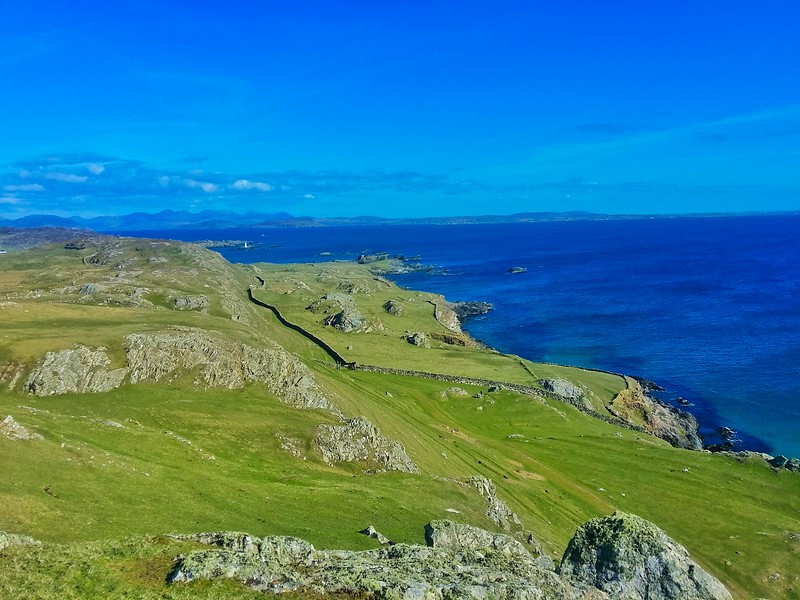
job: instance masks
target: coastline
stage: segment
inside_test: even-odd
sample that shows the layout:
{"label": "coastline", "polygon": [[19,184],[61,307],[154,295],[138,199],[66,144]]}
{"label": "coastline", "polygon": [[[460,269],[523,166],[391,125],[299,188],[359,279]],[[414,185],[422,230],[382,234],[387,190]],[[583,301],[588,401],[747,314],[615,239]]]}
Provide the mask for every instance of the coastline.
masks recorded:
{"label": "coastline", "polygon": [[[696,250],[682,251],[707,239],[721,249],[741,238],[737,229],[758,234],[775,225],[769,217],[742,219],[677,219],[640,222],[633,235],[619,222],[536,223],[489,226],[443,227],[429,225],[418,230],[412,225],[386,228],[356,227],[345,238],[337,228],[308,230],[275,230],[266,237],[259,230],[238,230],[230,239],[251,241],[262,246],[254,250],[219,249],[230,261],[285,263],[353,260],[373,247],[408,256],[421,253],[432,284],[420,287],[408,282],[421,278],[389,275],[398,285],[445,294],[452,299],[481,297],[471,290],[482,289],[476,264],[491,263],[504,274],[510,265],[528,264],[528,274],[516,275],[527,291],[545,302],[536,315],[521,323],[501,302],[491,320],[494,328],[500,323],[501,343],[485,335],[488,328],[478,321],[466,325],[472,338],[514,354],[536,357],[547,363],[578,366],[612,372],[628,371],[658,381],[671,394],[657,393],[656,397],[684,411],[686,407],[674,401],[679,395],[694,404],[688,410],[699,419],[706,443],[725,443],[719,432],[723,426],[739,432],[742,442],[734,447],[787,455],[798,446],[788,425],[797,421],[790,407],[795,388],[776,375],[777,363],[766,358],[767,349],[777,344],[791,344],[784,334],[771,334],[768,320],[751,326],[769,332],[753,354],[741,337],[725,342],[735,330],[728,330],[728,319],[750,306],[733,304],[737,285],[726,286],[729,276],[718,268],[719,260],[702,267],[720,271],[705,284],[700,270],[665,272],[660,261],[678,259],[677,268],[696,255]],[[641,319],[626,324],[621,338],[611,331],[626,314],[615,310],[619,295],[600,290],[599,304],[591,302],[598,289],[590,289],[575,304],[564,292],[581,293],[576,284],[575,258],[591,257],[592,264],[585,265],[587,281],[593,284],[603,277],[597,266],[607,260],[621,268],[615,271],[632,290],[643,290],[653,283],[670,286],[661,294],[666,304],[657,304],[655,329]],[[606,235],[612,233],[627,236],[613,248],[624,248],[641,242],[641,252],[607,253],[605,243],[581,242],[573,250],[573,236]],[[759,385],[764,378],[741,377],[732,366],[743,360],[760,362],[753,367],[764,373],[772,388]],[[523,256],[543,258],[507,258],[519,234],[543,237],[527,247]],[[666,321],[679,303],[707,301],[704,307],[676,321]],[[734,250],[723,261],[740,266],[752,258],[771,259],[744,249],[740,255]],[[769,393],[772,403],[765,419],[751,420],[762,393]],[[712,345],[693,332],[714,322]],[[486,255],[490,235],[506,245]],[[637,276],[637,266],[643,260],[655,267],[639,269],[659,275]],[[651,252],[653,235],[672,240]],[[763,307],[763,315],[770,315],[781,294],[766,294],[777,299]],[[546,283],[528,291],[529,282],[535,277]],[[521,331],[533,318],[536,331]],[[434,284],[439,275],[451,275],[441,279],[447,289]],[[783,305],[790,308],[797,302],[783,299]],[[755,275],[761,277],[771,273],[761,268]],[[570,245],[558,242],[569,233]],[[582,341],[574,347],[568,344],[573,339]],[[201,240],[219,232],[207,231]],[[738,355],[728,357],[731,346]],[[544,354],[553,347],[556,356]],[[498,258],[508,262],[496,267]],[[446,266],[441,271],[429,264]],[[541,262],[550,263],[541,272]],[[621,255],[623,263],[612,262]],[[798,318],[786,316],[791,324]]]}
{"label": "coastline", "polygon": [[[800,461],[796,458],[786,456],[780,453],[774,454],[752,447],[748,447],[745,441],[737,437],[740,433],[719,420],[715,422],[702,421],[696,413],[686,408],[697,407],[696,402],[690,402],[677,393],[644,376],[628,374],[612,370],[595,367],[542,360],[523,356],[521,357],[542,364],[562,367],[566,367],[618,376],[627,382],[629,378],[638,381],[649,400],[662,406],[679,418],[690,417],[697,425],[697,435],[702,441],[702,447],[693,450],[722,454],[747,459],[754,457],[761,458],[773,467],[800,471]],[[387,277],[401,288],[415,290],[404,286],[395,276],[413,273],[434,274],[443,272],[442,266],[417,262],[411,265],[401,256],[387,257],[386,253],[380,253],[382,260],[389,259],[390,264],[389,268],[370,269],[374,274]],[[473,334],[468,326],[474,317],[488,318],[494,307],[478,315],[471,315],[459,320],[463,332],[481,346],[496,352],[507,353]],[[704,427],[711,429],[715,435],[703,435],[699,430]],[[476,302],[491,305],[479,299],[472,299],[458,303]],[[363,260],[363,255],[357,262],[370,265],[371,260]],[[709,407],[705,407],[705,412],[715,412]],[[604,418],[596,413],[591,416]],[[758,444],[764,444],[757,438],[752,438],[757,440]]]}

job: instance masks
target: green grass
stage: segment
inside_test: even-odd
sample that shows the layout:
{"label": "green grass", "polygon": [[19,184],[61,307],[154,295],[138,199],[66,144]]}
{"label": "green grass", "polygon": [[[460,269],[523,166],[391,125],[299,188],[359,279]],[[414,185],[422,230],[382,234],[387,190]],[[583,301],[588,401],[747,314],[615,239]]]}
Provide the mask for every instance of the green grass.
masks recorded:
{"label": "green grass", "polygon": [[[474,399],[477,388],[463,384],[470,397],[440,396],[452,384],[426,379],[336,369],[322,351],[298,334],[281,326],[268,310],[245,306],[248,322],[235,321],[216,309],[207,314],[151,308],[104,306],[50,294],[26,299],[23,292],[45,286],[49,264],[65,282],[85,270],[76,254],[55,248],[14,255],[14,261],[0,263],[0,288],[17,304],[0,307],[0,419],[10,414],[45,440],[12,441],[0,435],[0,530],[31,535],[47,544],[0,551],[0,597],[249,597],[248,592],[230,581],[167,587],[163,580],[175,555],[187,547],[158,534],[226,529],[261,535],[291,534],[324,548],[370,548],[376,543],[356,532],[370,524],[395,541],[423,543],[422,526],[431,519],[452,517],[492,530],[483,501],[475,491],[447,480],[481,474],[491,478],[506,501],[554,558],[559,558],[576,527],[587,519],[621,509],[649,519],[690,550],[693,557],[722,580],[737,597],[800,597],[800,476],[716,455],[675,449],[659,439],[597,421],[557,401],[544,402],[505,390]],[[46,351],[82,344],[107,347],[116,366],[123,364],[122,341],[128,333],[161,330],[175,323],[215,330],[229,339],[257,346],[268,337],[305,360],[330,398],[348,415],[364,415],[388,436],[402,442],[422,474],[363,474],[364,465],[325,465],[311,447],[315,426],[335,419],[329,412],[292,409],[257,384],[239,390],[197,389],[190,373],[168,384],[129,384],[108,393],[36,398],[2,380],[3,364],[22,364],[23,376]],[[564,377],[588,388],[596,405],[602,407],[625,385],[618,376],[573,368],[538,364],[497,353],[435,344],[431,349],[415,348],[399,338],[404,330],[436,330],[429,296],[376,282],[371,292],[354,295],[368,319],[381,319],[385,330],[367,334],[343,334],[323,325],[304,307],[340,282],[375,282],[368,270],[358,265],[260,267],[268,285],[256,294],[281,308],[287,318],[312,330],[347,357],[374,364],[532,384],[541,377]],[[142,270],[148,286],[167,299],[178,293],[206,293],[221,311],[221,289],[242,299],[253,269],[221,264],[214,255],[169,249],[160,274]],[[305,460],[283,451],[277,433],[301,439]],[[404,317],[391,317],[381,307],[389,297],[406,299]],[[114,277],[115,267],[93,269],[93,277]]]}

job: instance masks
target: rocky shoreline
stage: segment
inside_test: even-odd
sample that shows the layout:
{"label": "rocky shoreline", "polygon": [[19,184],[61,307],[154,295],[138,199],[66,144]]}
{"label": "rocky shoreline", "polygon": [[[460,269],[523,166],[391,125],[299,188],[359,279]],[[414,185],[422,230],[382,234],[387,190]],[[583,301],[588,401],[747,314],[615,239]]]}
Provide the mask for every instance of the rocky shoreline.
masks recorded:
{"label": "rocky shoreline", "polygon": [[[695,416],[687,408],[695,405],[681,396],[676,396],[673,403],[663,400],[652,393],[665,393],[667,390],[652,380],[638,376],[628,376],[640,385],[644,396],[661,414],[661,419],[666,425],[666,435],[650,431],[676,446],[693,450],[724,454],[742,460],[758,459],[775,469],[786,469],[792,471],[800,471],[800,459],[787,457],[783,455],[773,456],[767,453],[744,448],[736,449],[736,444],[742,441],[735,437],[737,432],[726,426],[720,425],[715,429],[722,437],[722,443],[712,442],[706,443],[700,432],[700,426]],[[388,276],[413,272],[440,272],[441,268],[434,265],[425,265],[419,262],[419,256],[409,260],[402,256],[392,256],[387,253],[375,253],[368,255],[361,255],[358,260],[358,264],[390,263],[389,268],[384,264],[379,267],[373,266],[369,268],[375,275]],[[448,312],[452,313],[458,332],[469,336],[478,346],[488,349],[495,349],[480,340],[475,338],[461,329],[470,318],[487,314],[494,308],[491,303],[483,301],[465,301],[445,302]],[[588,368],[577,365],[557,365],[573,367],[616,375],[624,378],[624,375],[602,369]],[[437,319],[451,329],[455,329],[437,314]],[[672,435],[678,431],[686,432],[678,436]]]}

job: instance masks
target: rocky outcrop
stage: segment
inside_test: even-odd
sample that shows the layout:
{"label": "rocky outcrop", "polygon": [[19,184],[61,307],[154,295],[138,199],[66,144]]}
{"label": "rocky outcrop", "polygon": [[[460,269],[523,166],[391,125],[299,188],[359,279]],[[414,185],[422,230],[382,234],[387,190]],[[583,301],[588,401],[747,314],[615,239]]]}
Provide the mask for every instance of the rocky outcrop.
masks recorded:
{"label": "rocky outcrop", "polygon": [[404,306],[401,302],[394,300],[389,300],[382,306],[388,314],[395,316],[401,316],[404,310]]}
{"label": "rocky outcrop", "polygon": [[521,521],[518,515],[511,510],[504,501],[497,496],[496,487],[492,480],[483,476],[473,476],[465,479],[462,483],[470,487],[477,489],[481,496],[486,500],[487,504],[486,516],[498,525],[499,527],[508,531],[513,528],[521,528]]}
{"label": "rocky outcrop", "polygon": [[451,304],[445,300],[443,296],[439,296],[437,300],[431,302],[434,306],[434,316],[437,321],[448,330],[457,333],[462,333],[461,324],[458,317],[451,307]]}
{"label": "rocky outcrop", "polygon": [[4,420],[0,422],[0,435],[12,440],[42,440],[43,438],[40,434],[30,431],[25,427],[14,420],[14,418],[9,414]]}
{"label": "rocky outcrop", "polygon": [[393,545],[395,544],[384,535],[375,529],[374,526],[371,525],[358,533],[360,533],[378,541],[382,545]]}
{"label": "rocky outcrop", "polygon": [[403,338],[409,343],[415,346],[427,348],[430,348],[430,344],[427,337],[425,333],[418,331],[413,332],[408,332],[404,334]]}
{"label": "rocky outcrop", "polygon": [[450,306],[451,310],[455,313],[462,325],[466,319],[476,316],[479,316],[487,313],[494,308],[492,304],[488,302],[478,301],[462,301],[451,303]]}
{"label": "rocky outcrop", "polygon": [[468,397],[469,393],[465,390],[459,387],[454,386],[440,392],[440,397],[445,398],[450,396],[461,397]]}
{"label": "rocky outcrop", "polygon": [[72,392],[83,393],[105,392],[118,387],[122,382],[128,370],[124,368],[109,370],[110,362],[105,348],[101,347],[93,350],[85,346],[79,345],[74,348],[47,353],[42,361],[27,378],[24,384],[25,389],[31,393],[40,396],[50,396]]}
{"label": "rocky outcrop", "polygon": [[[551,570],[540,567],[531,556],[521,551],[509,551],[510,545],[471,547],[469,538],[466,545],[456,544],[434,547],[399,544],[366,551],[320,550],[297,538],[279,537],[256,538],[245,534],[216,533],[181,537],[211,544],[217,548],[197,551],[177,557],[167,580],[171,582],[185,582],[200,579],[233,578],[258,591],[277,593],[293,591],[317,594],[335,594],[363,598],[450,599],[566,599],[577,598],[571,587]],[[603,593],[581,594],[580,598],[604,598]]]}
{"label": "rocky outcrop", "polygon": [[336,292],[326,294],[305,308],[312,312],[332,313],[324,320],[324,324],[335,328],[344,332],[352,332],[360,330],[366,326],[366,320],[358,309],[354,298],[348,294]]}
{"label": "rocky outcrop", "polygon": [[567,380],[557,378],[555,379],[539,379],[538,382],[545,390],[571,403],[584,401],[585,395],[584,391]]}
{"label": "rocky outcrop", "polygon": [[675,542],[656,526],[637,516],[619,511],[608,517],[589,521],[579,528],[566,549],[560,567],[562,577],[577,587],[592,586],[601,589],[613,598],[632,599],[665,600],[679,598],[689,600],[731,599],[731,595],[720,582],[692,561],[685,548]]}
{"label": "rocky outcrop", "polygon": [[615,417],[626,423],[640,428],[644,431],[667,441],[674,446],[694,450],[699,450],[703,448],[702,440],[699,434],[697,420],[689,413],[664,403],[647,395],[638,381],[626,376],[627,387],[616,396],[606,408]]}
{"label": "rocky outcrop", "polygon": [[324,395],[308,368],[277,345],[266,348],[254,348],[245,344],[237,344],[205,330],[185,327],[177,327],[160,333],[134,334],[127,336],[125,342],[126,359],[129,365],[131,382],[154,381],[178,377],[187,370],[199,368],[199,379],[209,387],[242,388],[247,381],[260,382],[285,402],[295,407],[333,409],[333,405]]}
{"label": "rocky outcrop", "polygon": [[342,425],[322,424],[317,426],[314,443],[326,463],[343,462],[357,462],[375,465],[377,471],[397,471],[415,473],[420,471],[408,456],[402,444],[383,436],[375,426],[363,417],[355,417],[344,421]]}
{"label": "rocky outcrop", "polygon": [[176,310],[188,310],[202,312],[206,312],[209,305],[209,301],[207,297],[203,295],[198,295],[196,296],[189,296],[179,297],[174,300],[173,305]]}
{"label": "rocky outcrop", "polygon": [[324,323],[346,333],[357,331],[365,325],[365,320],[363,316],[358,310],[345,308],[325,319]]}
{"label": "rocky outcrop", "polygon": [[0,551],[8,547],[16,545],[29,545],[40,544],[40,542],[28,536],[24,535],[7,533],[7,532],[0,531]]}

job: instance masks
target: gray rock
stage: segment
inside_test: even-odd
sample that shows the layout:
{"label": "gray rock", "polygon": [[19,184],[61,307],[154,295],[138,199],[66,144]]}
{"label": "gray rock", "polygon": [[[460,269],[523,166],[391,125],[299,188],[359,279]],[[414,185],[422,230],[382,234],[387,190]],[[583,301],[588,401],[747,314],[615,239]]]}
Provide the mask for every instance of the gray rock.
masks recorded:
{"label": "gray rock", "polygon": [[8,415],[4,420],[0,422],[0,434],[11,440],[43,440],[42,436],[34,432],[30,432],[27,428],[15,421],[11,415]]}
{"label": "gray rock", "polygon": [[50,396],[72,392],[85,393],[105,392],[120,386],[128,371],[125,367],[109,371],[110,362],[105,348],[100,347],[94,350],[78,344],[74,349],[68,349],[47,353],[41,363],[29,375],[24,384],[26,391],[39,396]]}
{"label": "gray rock", "polygon": [[378,541],[381,545],[394,545],[394,542],[391,541],[385,536],[379,532],[371,525],[358,533],[360,533]]}
{"label": "gray rock", "polygon": [[346,333],[356,331],[362,328],[365,324],[365,320],[363,316],[358,310],[346,308],[325,319],[324,323]]}
{"label": "gray rock", "polygon": [[88,295],[95,294],[101,291],[101,287],[96,284],[92,283],[88,283],[80,286],[79,291],[79,295]]}
{"label": "gray rock", "polygon": [[544,389],[559,397],[570,400],[582,400],[584,397],[584,391],[567,380],[558,378],[554,379],[540,379],[538,382]]}
{"label": "gray rock", "polygon": [[479,550],[488,548],[508,555],[522,561],[533,562],[533,556],[519,541],[505,534],[494,533],[466,524],[455,523],[449,520],[439,520],[431,522],[425,526],[425,539],[428,546],[438,548]]}
{"label": "gray rock", "polygon": [[382,435],[376,427],[363,417],[355,417],[344,421],[343,425],[321,424],[317,426],[314,442],[324,461],[328,463],[339,462],[352,462],[373,463],[381,470],[415,473],[420,471],[407,455],[403,445]]}
{"label": "gray rock", "polygon": [[207,297],[203,295],[199,295],[195,296],[188,296],[176,298],[173,303],[175,310],[189,310],[202,312],[206,312],[209,305],[209,301]]}
{"label": "gray rock", "polygon": [[461,324],[458,317],[451,307],[451,304],[445,300],[442,296],[439,296],[437,300],[433,302],[434,306],[434,318],[447,329],[456,333],[462,333]]}
{"label": "gray rock", "polygon": [[616,511],[609,517],[590,520],[579,528],[566,549],[560,567],[561,576],[575,586],[592,586],[601,589],[613,598],[628,599],[668,600],[679,598],[688,600],[711,599],[730,599],[731,595],[719,581],[707,573],[691,560],[685,548],[674,541],[655,525],[637,516]]}
{"label": "gray rock", "polygon": [[404,339],[413,345],[420,347],[429,348],[430,344],[427,337],[423,332],[416,331],[404,334]]}

